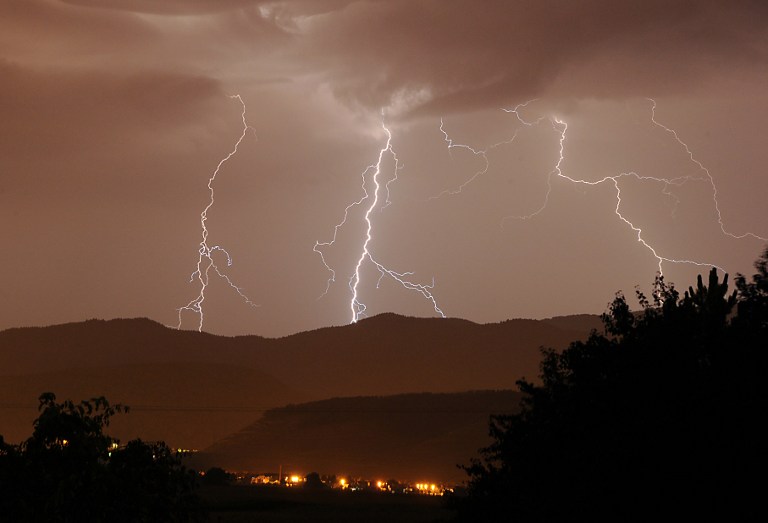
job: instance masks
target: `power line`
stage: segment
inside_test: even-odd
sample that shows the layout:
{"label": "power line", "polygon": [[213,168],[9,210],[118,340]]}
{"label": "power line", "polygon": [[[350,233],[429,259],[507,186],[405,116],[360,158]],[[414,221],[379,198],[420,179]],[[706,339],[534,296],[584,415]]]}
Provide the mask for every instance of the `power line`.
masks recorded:
{"label": "power line", "polygon": [[[425,414],[429,413],[440,414],[480,414],[489,415],[499,412],[499,410],[453,409],[421,409],[417,408],[409,409],[316,409],[281,407],[243,407],[221,406],[193,406],[189,407],[154,405],[138,405],[134,406],[128,405],[129,412],[230,412],[234,413],[241,412],[245,413],[274,411],[289,414],[299,413],[304,414],[318,413],[327,414],[335,413],[344,414]],[[5,403],[0,403],[0,409],[9,410],[31,410],[38,411],[38,407],[25,404]]]}

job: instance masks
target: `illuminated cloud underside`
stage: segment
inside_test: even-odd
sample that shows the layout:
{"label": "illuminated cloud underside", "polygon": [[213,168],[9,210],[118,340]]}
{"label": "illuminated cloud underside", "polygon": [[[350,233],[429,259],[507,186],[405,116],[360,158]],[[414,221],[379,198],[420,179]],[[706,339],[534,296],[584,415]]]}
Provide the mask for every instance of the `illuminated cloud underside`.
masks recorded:
{"label": "illuminated cloud underside", "polygon": [[[618,1],[487,0],[481,10],[471,0],[310,0],[168,0],[8,0],[0,8],[0,170],[0,233],[12,249],[4,260],[0,328],[103,318],[145,316],[176,326],[225,334],[285,335],[389,311],[412,315],[450,315],[480,322],[601,311],[614,291],[650,283],[656,270],[683,286],[709,266],[748,274],[768,235],[764,208],[768,195],[763,127],[768,114],[768,5],[764,2]],[[248,103],[248,122],[240,121],[240,102]],[[195,244],[194,268],[188,256]]]}

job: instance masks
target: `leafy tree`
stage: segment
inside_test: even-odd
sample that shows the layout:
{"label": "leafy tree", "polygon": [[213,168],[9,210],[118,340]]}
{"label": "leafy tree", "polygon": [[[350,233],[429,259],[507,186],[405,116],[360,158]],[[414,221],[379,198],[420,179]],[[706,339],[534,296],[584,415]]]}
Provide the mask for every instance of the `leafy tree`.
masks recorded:
{"label": "leafy tree", "polygon": [[184,521],[196,518],[195,478],[183,468],[179,458],[163,443],[148,444],[136,439],[120,449],[115,440],[103,433],[113,415],[128,411],[127,407],[120,405],[111,406],[105,398],[101,397],[76,404],[68,400],[58,404],[53,393],[40,395],[39,416],[35,422],[32,436],[19,445],[8,445],[0,436],[0,521],[59,521],[63,522],[130,521]]}
{"label": "leafy tree", "polygon": [[206,471],[203,477],[203,484],[211,486],[225,486],[230,484],[234,478],[232,474],[230,474],[220,467],[212,467]]}
{"label": "leafy tree", "polygon": [[180,456],[162,442],[147,443],[138,439],[129,442],[124,448],[112,453],[107,468],[120,490],[119,503],[112,507],[112,513],[120,513],[123,521],[194,521],[202,518],[199,508],[199,501],[195,493],[196,485],[196,474],[182,466]]}
{"label": "leafy tree", "polygon": [[659,275],[650,298],[637,291],[641,312],[632,312],[623,294],[617,294],[604,317],[605,333],[593,332],[585,342],[573,342],[563,352],[545,351],[541,367],[541,384],[517,381],[524,397],[519,414],[492,416],[490,427],[492,443],[465,469],[469,476],[467,496],[451,500],[460,518],[471,520],[511,518],[521,521],[551,521],[579,519],[628,521],[676,518],[692,519],[755,520],[768,516],[756,478],[763,475],[768,461],[764,448],[767,434],[762,418],[768,410],[768,388],[765,377],[768,366],[768,306],[768,248],[756,265],[759,273],[749,282],[739,274],[735,292],[729,294],[727,274],[721,281],[713,268],[706,286],[701,278],[682,295]]}
{"label": "leafy tree", "polygon": [[756,334],[765,336],[768,329],[768,246],[761,257],[754,265],[758,272],[752,276],[752,281],[748,282],[745,276],[739,274],[735,280],[736,287],[741,298],[737,306],[737,312],[736,325],[746,330],[748,334]]}
{"label": "leafy tree", "polygon": [[320,475],[316,472],[311,472],[305,476],[305,480],[304,487],[310,489],[321,489],[327,487],[322,481]]}

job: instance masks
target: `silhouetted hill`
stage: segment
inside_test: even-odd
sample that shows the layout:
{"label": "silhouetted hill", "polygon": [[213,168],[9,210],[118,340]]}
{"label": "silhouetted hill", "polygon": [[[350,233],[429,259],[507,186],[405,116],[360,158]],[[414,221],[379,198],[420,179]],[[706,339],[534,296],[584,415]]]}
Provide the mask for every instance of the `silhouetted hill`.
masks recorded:
{"label": "silhouetted hill", "polygon": [[499,323],[482,325],[459,319],[409,318],[392,314],[382,314],[348,326],[328,328],[298,334],[277,340],[276,350],[262,355],[263,367],[287,383],[301,384],[307,392],[321,391],[314,397],[327,398],[332,396],[397,394],[404,392],[450,392],[480,389],[508,389],[521,376],[536,378],[541,346],[564,348],[572,340],[585,338],[589,331],[600,323],[597,317],[585,317],[583,329],[560,328],[551,320],[510,320]]}
{"label": "silhouetted hill", "polygon": [[0,377],[0,432],[8,441],[17,441],[29,436],[31,432],[31,422],[36,416],[37,399],[42,391],[54,391],[59,399],[85,399],[102,394],[112,403],[123,403],[131,406],[130,413],[114,417],[108,433],[125,441],[139,437],[146,440],[162,440],[178,446],[200,448],[240,428],[267,408],[304,398],[304,396],[268,375],[255,369],[224,364],[191,362],[169,363],[155,363],[70,369],[63,371]]}
{"label": "silhouetted hill", "polygon": [[247,345],[251,347],[264,340],[256,336],[237,338],[220,337],[204,333],[172,329],[145,318],[136,319],[92,320],[45,327],[13,328],[0,332],[0,374],[15,374],[66,370],[70,369],[120,365],[215,361],[221,363],[232,363],[232,340],[248,340]]}
{"label": "silhouetted hill", "polygon": [[255,336],[226,337],[168,328],[147,319],[96,320],[46,327],[10,329],[0,332],[0,433],[13,442],[29,434],[39,392],[53,391],[61,398],[80,399],[104,394],[111,401],[136,406],[135,412],[115,421],[115,428],[129,432],[150,428],[144,439],[162,438],[175,446],[202,448],[252,421],[262,410],[295,401],[308,401],[338,396],[387,395],[408,392],[453,392],[470,390],[511,388],[521,375],[531,379],[537,375],[541,346],[564,348],[571,340],[583,338],[600,323],[596,316],[565,317],[546,320],[515,320],[483,325],[457,319],[423,319],[384,314],[348,326],[323,328],[274,340]]}
{"label": "silhouetted hill", "polygon": [[521,393],[509,391],[481,391],[445,394],[410,394],[382,397],[362,397],[338,398],[289,406],[268,411],[257,421],[239,432],[228,437],[193,457],[191,464],[199,467],[222,466],[232,470],[246,470],[256,472],[277,471],[281,465],[284,473],[307,473],[313,471],[386,480],[390,478],[427,481],[461,481],[466,475],[455,466],[464,463],[481,447],[489,444],[488,421],[490,414],[510,413],[518,410]]}

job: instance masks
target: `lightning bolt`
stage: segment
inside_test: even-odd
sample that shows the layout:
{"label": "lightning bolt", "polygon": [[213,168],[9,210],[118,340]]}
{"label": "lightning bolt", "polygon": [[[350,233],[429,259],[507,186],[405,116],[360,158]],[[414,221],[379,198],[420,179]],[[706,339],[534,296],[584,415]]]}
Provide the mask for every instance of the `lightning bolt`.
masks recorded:
{"label": "lightning bolt", "polygon": [[490,161],[487,154],[500,146],[512,143],[517,137],[518,131],[516,130],[511,138],[494,144],[484,149],[476,149],[468,145],[455,143],[450,137],[444,127],[444,122],[441,117],[440,124],[440,130],[443,135],[450,153],[455,148],[467,150],[473,155],[482,158],[484,166],[476,172],[457,187],[452,189],[447,189],[428,198],[432,200],[438,199],[444,196],[450,196],[460,194],[464,188],[474,182],[477,178],[486,174],[490,167]]}
{"label": "lightning bolt", "polygon": [[717,196],[718,190],[713,177],[708,169],[697,159],[694,156],[688,145],[682,141],[676,131],[660,123],[655,119],[657,104],[655,100],[651,98],[646,98],[652,103],[651,112],[651,122],[656,126],[662,129],[673,136],[675,140],[685,151],[691,162],[698,166],[701,171],[705,173],[706,177],[710,184],[712,189],[712,197],[718,223],[722,233],[735,239],[741,239],[749,237],[757,240],[768,241],[768,238],[760,236],[751,232],[746,232],[739,235],[727,231],[724,224]]}
{"label": "lightning bolt", "polygon": [[[448,196],[456,195],[461,193],[465,187],[471,184],[478,178],[486,174],[490,167],[490,161],[488,157],[488,153],[501,146],[510,144],[515,141],[518,135],[518,130],[515,130],[511,138],[495,143],[484,149],[476,149],[466,144],[458,144],[450,137],[444,127],[444,122],[441,117],[440,124],[440,130],[444,137],[450,154],[454,148],[467,150],[473,155],[482,158],[484,164],[482,168],[476,172],[457,187],[452,189],[447,189],[427,199],[433,200]],[[521,111],[538,99],[532,99],[525,102],[521,103],[510,109],[502,108],[503,112],[514,114],[519,122],[524,126],[529,127],[536,125],[546,118],[541,117],[533,121],[528,121],[521,115]]]}
{"label": "lightning bolt", "polygon": [[[361,173],[363,196],[346,206],[342,220],[335,225],[332,239],[326,242],[316,241],[313,251],[319,255],[323,264],[330,274],[325,290],[320,298],[327,294],[332,283],[336,282],[336,271],[328,264],[323,252],[324,248],[332,247],[336,243],[339,231],[347,223],[352,209],[359,206],[370,200],[363,216],[365,227],[365,233],[359,256],[352,274],[349,279],[351,323],[355,323],[365,315],[366,306],[360,299],[359,286],[361,279],[361,271],[365,262],[369,262],[380,272],[377,289],[384,277],[388,276],[405,288],[419,293],[431,303],[436,313],[445,318],[432,292],[435,284],[433,279],[431,284],[422,284],[411,281],[412,272],[398,272],[387,267],[375,259],[371,251],[371,243],[373,239],[373,214],[379,204],[382,185],[380,178],[382,174],[382,163],[388,154],[394,162],[394,175],[383,186],[386,195],[379,213],[390,205],[390,185],[396,181],[401,166],[397,155],[392,145],[392,133],[385,123],[383,110],[381,128],[387,137],[384,145],[379,151],[376,163],[370,165]],[[369,183],[373,185],[371,194],[368,188]]]}
{"label": "lightning bolt", "polygon": [[204,322],[204,315],[203,304],[206,298],[206,291],[210,282],[211,270],[222,279],[250,306],[257,307],[244,292],[242,288],[236,285],[219,267],[214,260],[213,255],[216,251],[225,254],[227,267],[232,266],[232,258],[228,251],[219,245],[209,246],[208,241],[209,232],[206,225],[209,211],[215,204],[214,183],[223,165],[238,152],[238,148],[247,135],[249,131],[253,132],[255,137],[255,130],[248,125],[246,118],[246,106],[240,95],[233,95],[229,98],[238,100],[242,107],[241,118],[243,126],[242,131],[231,152],[221,159],[209,178],[207,185],[210,197],[208,203],[200,213],[201,241],[199,245],[196,269],[190,277],[190,284],[196,280],[200,286],[200,290],[197,296],[191,300],[188,304],[177,309],[178,315],[177,329],[181,329],[182,323],[182,315],[184,311],[190,311],[198,316],[198,331],[202,331]]}
{"label": "lightning bolt", "polygon": [[[548,205],[553,186],[552,182],[553,178],[559,178],[578,185],[591,186],[610,184],[614,186],[616,197],[615,215],[635,233],[636,239],[656,258],[659,273],[663,275],[663,266],[665,262],[675,264],[688,264],[705,267],[715,267],[724,272],[722,268],[712,263],[688,259],[672,258],[659,253],[643,236],[643,229],[636,225],[621,213],[622,195],[620,181],[624,178],[633,178],[640,181],[662,184],[662,193],[675,200],[675,208],[679,200],[670,190],[672,186],[680,186],[688,182],[707,180],[712,188],[712,196],[718,223],[723,234],[736,239],[751,238],[767,241],[767,239],[751,232],[736,234],[729,232],[725,227],[717,196],[717,187],[709,170],[695,157],[687,144],[681,139],[676,131],[658,122],[655,117],[657,104],[655,100],[648,98],[651,103],[651,121],[653,125],[672,135],[675,140],[683,149],[689,158],[702,172],[701,176],[683,176],[671,178],[657,177],[641,175],[635,172],[625,172],[615,175],[607,176],[594,181],[571,177],[563,172],[562,167],[565,157],[565,148],[568,126],[566,122],[556,117],[549,118],[552,127],[559,136],[558,140],[559,144],[557,161],[546,177],[547,185],[542,204],[536,210],[524,215],[508,216],[502,219],[502,225],[508,219],[525,220],[532,219],[544,212]],[[465,148],[474,154],[483,158],[485,162],[484,168],[477,172],[456,189],[444,191],[438,195],[459,194],[464,187],[489,170],[487,151],[504,143],[495,144],[486,150],[478,150],[466,145],[455,144],[446,132],[441,118],[440,130],[444,135],[449,151],[455,147]],[[541,117],[532,121],[526,120],[519,112],[536,99],[518,105],[511,109],[501,109],[508,113],[514,114],[518,121],[525,127],[531,127],[539,124],[547,118]]]}
{"label": "lightning bolt", "polygon": [[520,111],[525,108],[530,104],[539,100],[538,97],[519,104],[513,108],[510,109],[502,108],[503,112],[514,114],[520,123],[527,127],[531,127],[540,123],[540,122],[546,118],[543,116],[533,121],[528,121],[521,116]]}

